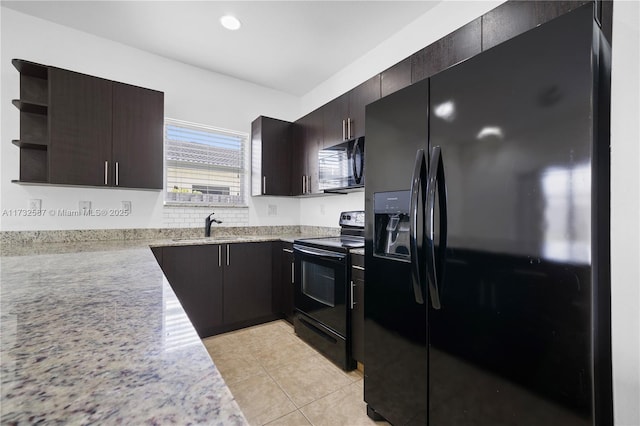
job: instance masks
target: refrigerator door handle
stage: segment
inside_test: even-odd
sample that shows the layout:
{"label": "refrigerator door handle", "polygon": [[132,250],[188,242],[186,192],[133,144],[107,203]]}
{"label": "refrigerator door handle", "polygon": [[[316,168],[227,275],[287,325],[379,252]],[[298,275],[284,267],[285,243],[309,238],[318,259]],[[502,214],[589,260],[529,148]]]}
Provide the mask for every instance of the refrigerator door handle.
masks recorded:
{"label": "refrigerator door handle", "polygon": [[424,304],[424,298],[422,288],[422,281],[420,271],[420,261],[418,249],[417,235],[418,223],[418,196],[421,192],[424,201],[425,191],[424,189],[426,169],[424,150],[419,149],[416,154],[416,158],[411,183],[410,218],[410,251],[412,275],[412,279],[415,301],[419,304]]}
{"label": "refrigerator door handle", "polygon": [[[442,282],[444,270],[447,233],[447,204],[446,189],[444,177],[444,168],[440,146],[432,147],[427,185],[426,210],[426,225],[427,244],[428,248],[427,253],[427,258],[426,273],[428,281],[431,304],[434,309],[441,309],[440,293],[438,281]],[[440,263],[439,267],[436,267],[436,258],[434,237],[435,215],[434,217],[435,209],[436,189],[439,194],[439,206],[440,232],[439,239]]]}

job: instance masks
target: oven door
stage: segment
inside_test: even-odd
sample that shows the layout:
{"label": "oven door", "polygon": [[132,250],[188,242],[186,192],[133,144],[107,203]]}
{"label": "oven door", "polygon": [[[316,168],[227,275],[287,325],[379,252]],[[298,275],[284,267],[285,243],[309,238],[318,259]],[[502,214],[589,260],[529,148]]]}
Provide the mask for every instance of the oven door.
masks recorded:
{"label": "oven door", "polygon": [[296,310],[315,320],[345,338],[347,337],[347,309],[346,305],[347,295],[347,269],[348,263],[347,254],[295,244],[294,248],[295,264],[295,294],[294,298]]}

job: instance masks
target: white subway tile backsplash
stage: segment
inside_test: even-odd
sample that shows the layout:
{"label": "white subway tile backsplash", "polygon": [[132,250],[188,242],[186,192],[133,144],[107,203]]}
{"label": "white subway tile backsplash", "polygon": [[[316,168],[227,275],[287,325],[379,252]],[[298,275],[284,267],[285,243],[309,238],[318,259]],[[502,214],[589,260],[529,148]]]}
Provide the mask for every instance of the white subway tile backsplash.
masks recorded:
{"label": "white subway tile backsplash", "polygon": [[212,227],[225,227],[248,226],[249,222],[249,215],[248,208],[200,207],[164,206],[163,211],[163,226],[169,228],[181,228],[200,227],[204,226],[204,220],[208,214],[215,211],[215,218],[222,221],[222,224],[213,224]]}

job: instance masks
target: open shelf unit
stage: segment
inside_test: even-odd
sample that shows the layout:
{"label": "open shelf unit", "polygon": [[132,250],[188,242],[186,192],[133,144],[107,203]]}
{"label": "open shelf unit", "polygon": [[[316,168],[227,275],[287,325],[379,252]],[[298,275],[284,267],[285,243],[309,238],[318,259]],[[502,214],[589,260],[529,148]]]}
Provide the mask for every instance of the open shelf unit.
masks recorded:
{"label": "open shelf unit", "polygon": [[20,149],[20,182],[48,182],[48,148],[49,144],[48,119],[49,86],[48,81],[48,67],[43,65],[19,59],[13,59],[12,64],[20,73],[20,98],[12,101],[13,105],[20,110],[20,139],[11,141]]}

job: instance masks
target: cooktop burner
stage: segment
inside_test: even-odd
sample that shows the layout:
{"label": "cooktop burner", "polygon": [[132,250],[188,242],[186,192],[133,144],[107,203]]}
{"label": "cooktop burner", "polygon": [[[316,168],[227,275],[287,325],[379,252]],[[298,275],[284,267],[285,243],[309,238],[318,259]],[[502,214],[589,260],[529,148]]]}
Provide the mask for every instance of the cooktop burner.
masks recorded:
{"label": "cooktop burner", "polygon": [[356,248],[360,248],[364,247],[364,236],[343,235],[341,236],[329,237],[307,238],[296,240],[296,243],[311,243],[318,246],[320,245],[324,246],[333,247],[346,248],[351,249]]}
{"label": "cooktop burner", "polygon": [[364,247],[364,211],[351,211],[349,212],[342,212],[340,216],[339,223],[341,230],[341,236],[336,236],[316,237],[299,239],[295,240],[295,244],[300,244],[318,247],[325,247],[329,249],[338,249],[341,251],[347,251],[351,249],[360,248]]}

